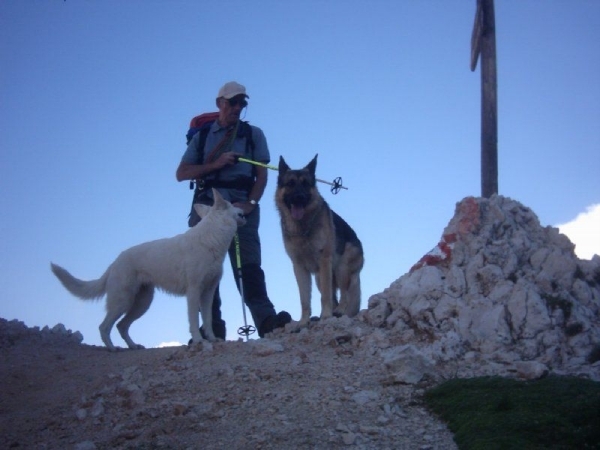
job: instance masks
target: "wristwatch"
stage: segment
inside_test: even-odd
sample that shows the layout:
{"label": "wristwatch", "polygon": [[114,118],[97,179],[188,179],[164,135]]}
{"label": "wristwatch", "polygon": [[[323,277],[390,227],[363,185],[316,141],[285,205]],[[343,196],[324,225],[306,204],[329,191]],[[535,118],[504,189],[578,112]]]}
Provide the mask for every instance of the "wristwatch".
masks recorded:
{"label": "wristwatch", "polygon": [[256,206],[258,205],[258,202],[256,200],[252,199],[250,199],[249,202],[251,205]]}

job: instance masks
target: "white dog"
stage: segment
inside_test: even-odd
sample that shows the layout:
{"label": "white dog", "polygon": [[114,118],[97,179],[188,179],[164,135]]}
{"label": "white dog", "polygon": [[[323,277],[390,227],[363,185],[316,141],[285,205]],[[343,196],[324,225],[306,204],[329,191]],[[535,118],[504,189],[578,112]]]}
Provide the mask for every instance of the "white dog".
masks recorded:
{"label": "white dog", "polygon": [[51,263],[51,269],[68,291],[82,299],[97,299],[106,294],[107,315],[99,327],[102,340],[110,351],[116,350],[109,336],[114,324],[121,316],[125,315],[117,325],[120,335],[131,349],[144,348],[131,340],[128,332],[130,325],[147,311],[152,301],[155,286],[169,293],[187,297],[188,317],[193,343],[200,342],[198,310],[201,314],[204,334],[209,341],[216,341],[212,328],[212,302],[214,293],[222,275],[224,258],[238,227],[245,224],[241,209],[234,207],[213,189],[215,201],[213,207],[195,205],[196,212],[203,218],[198,224],[184,233],[173,237],[140,244],[122,252],[99,279],[91,281],[81,281],[59,266]]}

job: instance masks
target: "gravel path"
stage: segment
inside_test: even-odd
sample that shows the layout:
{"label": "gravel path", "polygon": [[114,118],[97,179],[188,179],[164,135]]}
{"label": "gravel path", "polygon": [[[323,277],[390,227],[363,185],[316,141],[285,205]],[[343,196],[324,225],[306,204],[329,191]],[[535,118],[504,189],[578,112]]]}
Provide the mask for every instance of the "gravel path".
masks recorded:
{"label": "gravel path", "polygon": [[104,348],[79,344],[70,333],[55,333],[27,328],[21,322],[0,320],[0,430],[0,448],[55,449],[152,449],[156,448],[265,449],[297,448],[316,449],[356,448],[367,449],[457,449],[445,425],[429,413],[421,402],[426,384],[412,386],[392,383],[379,357],[365,341],[335,326],[336,319],[296,334],[279,333],[262,340],[220,342],[192,347],[175,347],[111,353]]}

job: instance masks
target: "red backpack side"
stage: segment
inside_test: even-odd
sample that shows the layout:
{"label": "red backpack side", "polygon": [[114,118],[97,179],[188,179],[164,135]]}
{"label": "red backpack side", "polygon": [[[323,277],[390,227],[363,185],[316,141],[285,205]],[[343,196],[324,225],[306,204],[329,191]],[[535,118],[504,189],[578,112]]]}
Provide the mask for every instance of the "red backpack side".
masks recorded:
{"label": "red backpack side", "polygon": [[192,118],[190,122],[190,127],[186,135],[186,144],[190,142],[193,136],[206,126],[210,126],[219,116],[219,112],[209,112],[198,115]]}

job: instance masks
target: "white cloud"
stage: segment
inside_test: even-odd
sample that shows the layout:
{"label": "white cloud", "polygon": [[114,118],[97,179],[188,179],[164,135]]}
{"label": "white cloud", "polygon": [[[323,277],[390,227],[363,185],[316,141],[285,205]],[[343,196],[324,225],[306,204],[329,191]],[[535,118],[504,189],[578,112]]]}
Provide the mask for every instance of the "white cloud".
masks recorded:
{"label": "white cloud", "polygon": [[181,346],[184,345],[179,342],[175,341],[170,341],[172,342],[163,342],[158,345],[157,348],[170,347],[177,346]]}
{"label": "white cloud", "polygon": [[572,243],[575,244],[575,253],[581,259],[591,259],[595,253],[600,255],[600,203],[588,207],[585,212],[581,213],[574,219],[567,223],[556,226],[560,232],[568,236]]}

